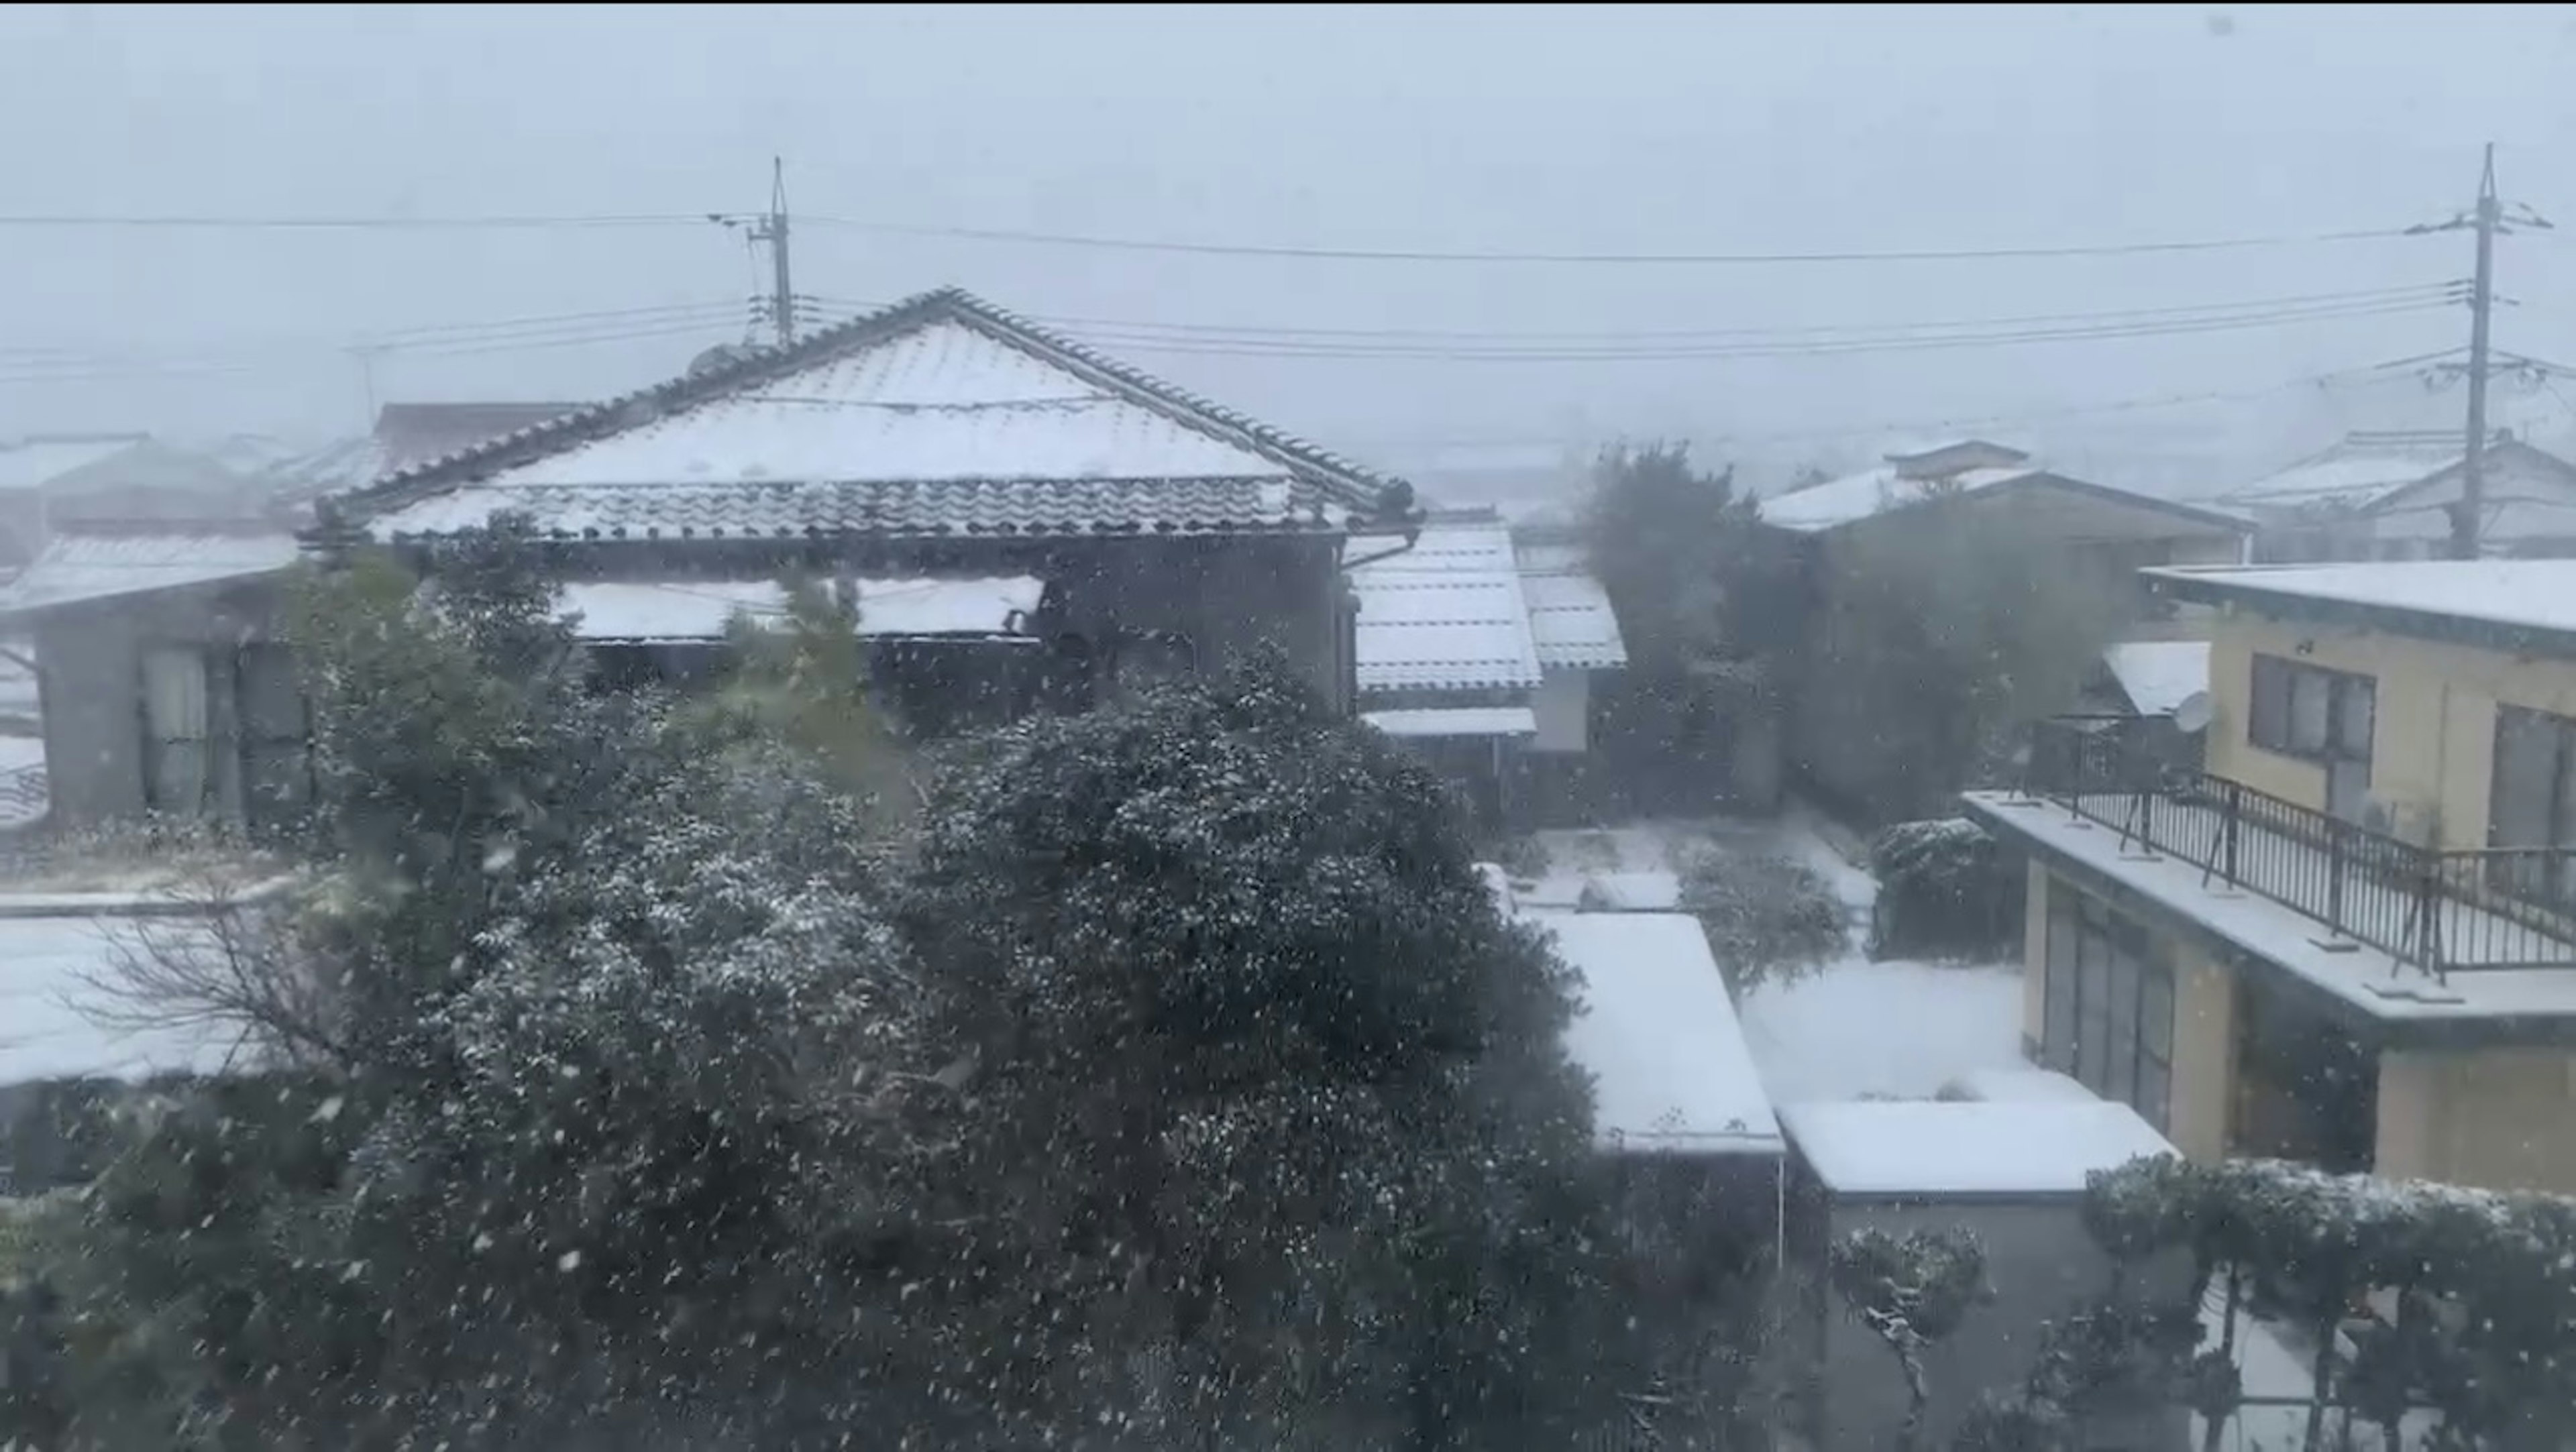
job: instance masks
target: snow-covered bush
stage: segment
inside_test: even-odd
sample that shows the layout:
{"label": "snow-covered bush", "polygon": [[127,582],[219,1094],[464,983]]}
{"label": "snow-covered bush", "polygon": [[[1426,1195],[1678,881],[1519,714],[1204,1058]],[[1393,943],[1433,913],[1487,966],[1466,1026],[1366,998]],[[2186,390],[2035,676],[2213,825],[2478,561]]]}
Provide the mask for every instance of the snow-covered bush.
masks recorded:
{"label": "snow-covered bush", "polygon": [[1870,867],[1880,886],[1872,914],[1868,952],[1873,959],[1896,958],[1990,961],[2015,954],[2022,922],[2025,883],[2022,868],[1983,827],[1963,817],[1898,823],[1880,831],[1870,843]]}
{"label": "snow-covered bush", "polygon": [[1835,958],[1847,949],[1850,935],[1847,910],[1832,885],[1815,869],[1786,857],[1703,847],[1688,856],[1681,873],[1681,906],[1699,920],[1715,956],[1738,995],[1769,981],[1792,979]]}

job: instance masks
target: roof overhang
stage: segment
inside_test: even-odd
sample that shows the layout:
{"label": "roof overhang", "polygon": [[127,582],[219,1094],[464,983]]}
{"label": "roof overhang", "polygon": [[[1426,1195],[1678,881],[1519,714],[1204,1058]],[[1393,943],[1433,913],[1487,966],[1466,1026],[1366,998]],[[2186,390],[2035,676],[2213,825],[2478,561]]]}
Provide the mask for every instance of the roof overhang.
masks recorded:
{"label": "roof overhang", "polygon": [[2177,601],[2252,612],[2276,619],[2363,628],[2419,639],[2576,661],[2576,630],[2537,624],[2517,624],[2400,605],[2370,603],[2326,597],[2289,588],[2268,587],[2246,576],[2260,574],[2259,568],[2237,567],[2143,569],[2139,574],[2153,594]]}

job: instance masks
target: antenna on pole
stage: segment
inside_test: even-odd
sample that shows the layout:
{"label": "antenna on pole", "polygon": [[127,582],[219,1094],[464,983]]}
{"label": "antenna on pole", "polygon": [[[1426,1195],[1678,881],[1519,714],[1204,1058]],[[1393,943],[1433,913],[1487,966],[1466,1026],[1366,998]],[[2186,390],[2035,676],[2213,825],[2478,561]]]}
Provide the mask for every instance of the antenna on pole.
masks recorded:
{"label": "antenna on pole", "polygon": [[783,158],[773,157],[773,193],[768,212],[746,216],[709,213],[708,219],[728,228],[742,227],[748,243],[769,247],[772,265],[771,293],[765,305],[779,346],[788,347],[795,342],[795,317],[789,242],[790,224],[783,174]]}

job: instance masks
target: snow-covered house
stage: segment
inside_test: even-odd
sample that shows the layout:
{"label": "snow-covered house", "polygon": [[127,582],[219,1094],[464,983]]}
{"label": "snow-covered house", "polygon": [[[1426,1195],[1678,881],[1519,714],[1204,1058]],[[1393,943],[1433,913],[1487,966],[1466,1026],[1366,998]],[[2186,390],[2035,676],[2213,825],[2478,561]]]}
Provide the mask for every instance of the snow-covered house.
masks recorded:
{"label": "snow-covered house", "polygon": [[2019,537],[2061,552],[2086,575],[2137,602],[2125,639],[2190,638],[2206,626],[2134,587],[2141,567],[2236,563],[2252,523],[2233,513],[2081,480],[2042,466],[2020,450],[1982,440],[1969,439],[1887,455],[1880,466],[1761,499],[1761,521],[1795,540],[1804,560],[1805,595],[1797,676],[1789,685],[1787,755],[1793,771],[1816,797],[1846,815],[1865,820],[1886,810],[1890,785],[1879,778],[1885,724],[1867,704],[1863,684],[1842,664],[1869,623],[1854,605],[1876,557],[1905,547],[1930,510],[1971,521],[2009,522]]}
{"label": "snow-covered house", "polygon": [[[1171,673],[1213,668],[1265,645],[1346,710],[1356,674],[1342,547],[1356,535],[1396,547],[1417,524],[1408,486],[1134,370],[959,291],[943,289],[817,332],[790,348],[724,351],[661,385],[530,423],[323,499],[306,544],[326,561],[359,546],[379,546],[426,568],[439,544],[509,512],[529,519],[567,571],[566,608],[611,674],[690,675],[720,656],[730,615],[776,611],[781,577],[801,572],[854,606],[873,672],[896,711],[921,730],[1046,704],[1073,709]],[[231,571],[135,590],[151,573],[63,565],[73,585],[0,598],[0,608],[31,620],[46,673],[47,716],[63,715],[52,766],[57,814],[76,820],[153,808],[223,810],[252,797],[222,783],[251,777],[252,697],[268,678],[273,592],[262,574]],[[172,758],[203,762],[163,789],[149,761],[163,744]]]}
{"label": "snow-covered house", "polygon": [[[2047,1324],[2097,1303],[2111,1288],[2112,1264],[2084,1227],[2080,1204],[2088,1174],[2175,1151],[2134,1112],[2120,1104],[2034,1099],[1786,1104],[1779,1115],[1792,1152],[1786,1269],[1793,1289],[1793,1344],[1807,1373],[1800,1403],[1808,1444],[1822,1452],[1876,1452],[1895,1443],[1909,1403],[1904,1378],[1884,1341],[1841,1304],[1827,1282],[1826,1259],[1833,1243],[1854,1232],[1966,1231],[1981,1247],[1988,1300],[1968,1310],[1956,1332],[1923,1353],[1929,1397],[1921,1445],[1946,1446],[1981,1394],[2021,1385],[2031,1372]],[[2091,1446],[2180,1451],[2189,1445],[2187,1413],[2177,1404],[2089,1427]],[[2146,1268],[2179,1290],[2189,1267],[2170,1263]]]}
{"label": "snow-covered house", "polygon": [[2325,564],[2148,572],[2152,587],[2215,611],[2200,760],[2181,770],[2136,731],[2042,723],[2025,792],[1968,793],[1968,811],[2029,857],[2024,1037],[2038,1060],[2135,1109],[2195,1159],[2267,1154],[2352,1171],[2491,1187],[2576,1191],[2576,559]]}
{"label": "snow-covered house", "polygon": [[[2220,496],[2219,503],[2250,513],[2259,523],[2254,559],[2266,563],[2431,559],[2447,555],[2452,510],[2464,497],[2464,439],[2458,431],[2353,431],[2330,447]],[[2500,430],[2482,452],[2480,540],[2485,554],[2563,558],[2576,554],[2576,465]]]}
{"label": "snow-covered house", "polygon": [[1541,808],[1570,798],[1590,744],[1595,675],[1625,665],[1625,645],[1605,591],[1584,566],[1579,546],[1555,533],[1516,530],[1490,507],[1431,511],[1410,547],[1360,540],[1346,550],[1358,613],[1354,637],[1359,708],[1370,725],[1410,741],[1461,784],[1487,819],[1515,817],[1532,801]]}

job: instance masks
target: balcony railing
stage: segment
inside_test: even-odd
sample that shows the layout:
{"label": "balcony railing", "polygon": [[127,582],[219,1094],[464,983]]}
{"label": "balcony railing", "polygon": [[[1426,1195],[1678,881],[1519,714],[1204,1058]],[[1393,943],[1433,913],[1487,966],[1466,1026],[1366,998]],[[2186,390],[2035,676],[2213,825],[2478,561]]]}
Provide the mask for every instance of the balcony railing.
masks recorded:
{"label": "balcony railing", "polygon": [[2203,868],[2203,881],[2261,895],[2318,922],[2325,940],[2367,945],[2439,978],[2452,970],[2576,966],[2576,852],[2566,848],[2445,850],[2424,847],[2199,771],[2194,746],[2160,718],[2068,718],[2034,726],[2022,791],[2120,833],[2123,842]]}

